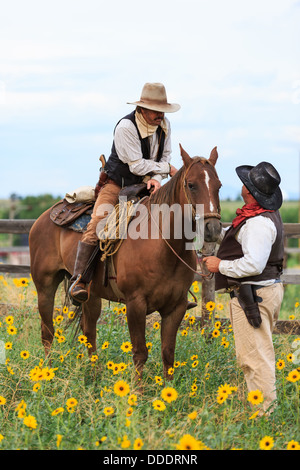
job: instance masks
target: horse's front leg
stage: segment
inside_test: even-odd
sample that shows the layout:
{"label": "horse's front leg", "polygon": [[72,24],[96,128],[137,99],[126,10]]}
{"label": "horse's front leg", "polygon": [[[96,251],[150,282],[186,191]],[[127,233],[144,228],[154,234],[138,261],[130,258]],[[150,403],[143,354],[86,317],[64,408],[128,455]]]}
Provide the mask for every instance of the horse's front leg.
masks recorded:
{"label": "horse's front leg", "polygon": [[176,339],[178,329],[185,314],[187,305],[187,301],[186,299],[179,303],[178,303],[174,309],[170,313],[162,312],[161,314],[162,318],[161,325],[161,351],[163,366],[164,378],[168,380],[173,380],[173,372],[172,372],[174,364]]}
{"label": "horse's front leg", "polygon": [[101,313],[101,297],[91,294],[89,300],[82,305],[82,309],[81,326],[83,333],[87,338],[87,342],[92,346],[88,350],[89,356],[96,352],[96,327],[97,321]]}
{"label": "horse's front leg", "polygon": [[128,326],[132,345],[133,358],[133,362],[135,367],[136,377],[137,381],[142,379],[143,367],[147,360],[148,356],[148,350],[146,344],[145,332],[146,324],[146,304],[144,301],[136,299],[126,301],[126,306]]}

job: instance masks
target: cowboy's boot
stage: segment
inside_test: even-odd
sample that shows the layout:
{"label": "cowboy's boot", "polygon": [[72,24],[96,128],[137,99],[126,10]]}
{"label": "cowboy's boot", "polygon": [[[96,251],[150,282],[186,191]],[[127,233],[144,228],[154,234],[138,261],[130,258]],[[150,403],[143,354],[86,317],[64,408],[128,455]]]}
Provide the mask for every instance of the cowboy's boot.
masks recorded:
{"label": "cowboy's boot", "polygon": [[89,296],[88,285],[91,281],[95,266],[96,262],[96,256],[99,251],[99,245],[91,245],[84,242],[79,241],[77,251],[73,275],[70,280],[70,284],[69,293],[75,305],[78,305],[87,301]]}

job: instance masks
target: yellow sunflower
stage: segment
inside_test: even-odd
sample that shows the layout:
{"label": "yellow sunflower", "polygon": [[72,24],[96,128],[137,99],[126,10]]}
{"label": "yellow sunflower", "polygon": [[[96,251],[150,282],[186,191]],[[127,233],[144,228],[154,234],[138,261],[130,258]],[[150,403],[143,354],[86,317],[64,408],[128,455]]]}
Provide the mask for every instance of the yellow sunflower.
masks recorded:
{"label": "yellow sunflower", "polygon": [[248,397],[247,399],[251,404],[256,405],[262,403],[264,399],[263,396],[262,392],[259,390],[254,390],[256,391],[251,391],[248,393]]}
{"label": "yellow sunflower", "polygon": [[180,440],[176,447],[177,447],[178,450],[201,450],[202,447],[200,442],[192,436],[189,434],[185,434]]}
{"label": "yellow sunflower", "polygon": [[260,444],[259,442],[260,448],[262,450],[269,450],[273,447],[274,443],[274,439],[273,438],[269,436],[265,436],[262,440],[261,438]]}
{"label": "yellow sunflower", "polygon": [[216,302],[210,301],[206,303],[206,309],[211,312],[212,311],[215,309],[215,303]]}
{"label": "yellow sunflower", "polygon": [[130,390],[129,386],[125,381],[121,380],[117,382],[116,382],[114,386],[114,393],[118,396],[122,397],[128,394],[130,391]]}
{"label": "yellow sunflower", "polygon": [[169,403],[176,400],[178,396],[178,394],[176,390],[174,388],[170,387],[167,387],[163,389],[161,393],[161,398],[162,396],[163,400]]}

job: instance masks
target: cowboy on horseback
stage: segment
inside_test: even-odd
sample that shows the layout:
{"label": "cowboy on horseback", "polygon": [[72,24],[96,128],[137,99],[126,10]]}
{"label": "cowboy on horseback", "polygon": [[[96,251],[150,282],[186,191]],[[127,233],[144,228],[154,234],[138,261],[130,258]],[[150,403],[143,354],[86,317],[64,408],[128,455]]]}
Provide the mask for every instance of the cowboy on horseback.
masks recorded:
{"label": "cowboy on horseback", "polygon": [[139,101],[128,103],[137,106],[134,111],[121,119],[115,127],[111,154],[100,177],[95,192],[97,197],[91,218],[86,231],[83,235],[82,240],[78,242],[77,254],[69,292],[74,302],[79,303],[85,302],[88,298],[87,286],[91,280],[95,264],[96,256],[99,251],[99,241],[96,231],[97,224],[107,215],[101,212],[100,206],[109,204],[115,206],[118,202],[120,190],[124,187],[139,183],[147,183],[147,190],[154,193],[160,188],[162,179],[169,175],[173,177],[177,170],[170,164],[171,152],[171,132],[170,123],[164,114],[175,112],[180,109],[180,104],[168,104],[165,86],[159,83],[145,83]]}

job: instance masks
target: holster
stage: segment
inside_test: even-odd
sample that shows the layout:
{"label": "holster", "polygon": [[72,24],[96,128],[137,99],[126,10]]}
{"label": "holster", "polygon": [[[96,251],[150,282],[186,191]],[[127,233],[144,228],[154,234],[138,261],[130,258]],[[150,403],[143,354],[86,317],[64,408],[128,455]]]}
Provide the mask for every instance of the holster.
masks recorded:
{"label": "holster", "polygon": [[256,290],[262,287],[249,284],[240,284],[239,286],[235,286],[230,293],[231,298],[237,297],[239,303],[245,314],[250,325],[255,328],[259,328],[262,321],[259,309],[258,303],[262,302],[262,298],[256,295]]}
{"label": "holster", "polygon": [[101,171],[100,174],[99,179],[95,187],[95,198],[97,199],[99,193],[103,186],[107,183],[109,178],[108,177],[107,173],[105,171]]}

